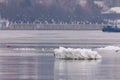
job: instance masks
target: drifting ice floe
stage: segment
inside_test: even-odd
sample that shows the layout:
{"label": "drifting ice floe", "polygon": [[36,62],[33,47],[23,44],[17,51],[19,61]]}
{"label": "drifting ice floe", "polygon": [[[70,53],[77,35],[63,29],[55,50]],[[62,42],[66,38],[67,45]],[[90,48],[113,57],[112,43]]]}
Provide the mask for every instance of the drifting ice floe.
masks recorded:
{"label": "drifting ice floe", "polygon": [[34,48],[15,48],[12,50],[17,50],[28,51],[33,51],[37,49]]}
{"label": "drifting ice floe", "polygon": [[94,51],[90,49],[85,49],[77,48],[79,49],[67,48],[61,47],[59,48],[54,50],[55,56],[56,58],[63,59],[81,59],[85,60],[83,59],[87,60],[85,59],[91,60],[95,59],[99,59],[102,57],[96,52],[98,51]]}
{"label": "drifting ice floe", "polygon": [[116,46],[105,46],[107,47],[99,48],[97,49],[106,50],[120,50],[120,47]]}
{"label": "drifting ice floe", "polygon": [[95,50],[99,53],[120,53],[120,47],[116,46],[107,46],[102,48],[98,48]]}

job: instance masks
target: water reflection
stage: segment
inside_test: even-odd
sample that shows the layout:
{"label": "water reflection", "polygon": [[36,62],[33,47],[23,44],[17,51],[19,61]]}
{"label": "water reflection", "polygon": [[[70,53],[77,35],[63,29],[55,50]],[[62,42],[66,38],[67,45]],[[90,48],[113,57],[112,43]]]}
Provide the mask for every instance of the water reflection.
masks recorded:
{"label": "water reflection", "polygon": [[11,56],[13,57],[8,56],[10,57],[0,57],[0,80],[53,80],[54,76],[53,78],[54,74],[53,72],[54,66],[54,61],[51,61],[50,57],[49,59],[45,59],[44,57],[40,58],[41,57],[29,57],[31,56],[27,57],[19,57],[13,56],[15,57]]}
{"label": "water reflection", "polygon": [[[48,54],[52,54],[50,53],[42,53],[38,51],[35,50],[37,49],[30,51],[32,50],[26,49],[25,50],[21,48],[22,49],[17,49],[13,50],[12,48],[8,49],[0,49],[0,80],[120,80],[120,75],[119,77],[120,71],[120,59],[118,54],[110,54],[106,56],[106,55],[103,56],[102,61],[100,60],[63,60],[55,59],[53,55],[45,55]],[[13,54],[23,54],[21,55],[14,55],[13,57]],[[33,54],[37,54],[37,55],[33,55]],[[41,55],[38,55],[39,53]],[[5,55],[6,54],[8,55]]]}
{"label": "water reflection", "polygon": [[54,76],[55,74],[54,80],[94,80],[95,78],[96,71],[97,71],[99,67],[98,68],[100,61],[101,63],[101,60],[97,60],[85,61],[76,61],[78,60],[74,61],[70,60],[72,61],[67,60],[69,61],[65,60],[57,60],[55,61],[55,65]]}

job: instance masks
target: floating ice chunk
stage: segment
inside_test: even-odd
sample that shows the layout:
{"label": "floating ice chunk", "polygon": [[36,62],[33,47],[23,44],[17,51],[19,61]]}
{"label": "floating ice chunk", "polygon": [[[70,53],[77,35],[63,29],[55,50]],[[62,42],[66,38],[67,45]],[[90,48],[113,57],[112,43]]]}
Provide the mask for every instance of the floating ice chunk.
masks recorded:
{"label": "floating ice chunk", "polygon": [[116,46],[105,46],[107,47],[99,48],[97,49],[106,50],[120,50],[120,47]]}
{"label": "floating ice chunk", "polygon": [[90,60],[94,59],[98,59],[103,58],[96,52],[98,51],[94,51],[90,49],[85,49],[77,48],[79,49],[67,48],[61,47],[57,49],[54,49],[55,57],[61,59],[92,59]]}
{"label": "floating ice chunk", "polygon": [[102,48],[98,48],[95,50],[99,53],[110,53],[108,54],[113,53],[120,53],[120,47],[116,46],[107,46]]}
{"label": "floating ice chunk", "polygon": [[12,50],[16,50],[27,51],[32,51],[37,49],[34,48],[15,48]]}

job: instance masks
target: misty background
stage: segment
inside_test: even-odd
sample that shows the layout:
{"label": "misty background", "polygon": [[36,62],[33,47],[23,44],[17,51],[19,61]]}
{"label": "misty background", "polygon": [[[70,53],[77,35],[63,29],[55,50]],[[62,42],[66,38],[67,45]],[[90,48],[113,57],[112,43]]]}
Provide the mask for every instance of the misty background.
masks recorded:
{"label": "misty background", "polygon": [[[68,24],[77,23],[104,23],[107,18],[113,19],[115,17],[120,18],[118,13],[114,15],[108,12],[107,14],[103,14],[103,13],[108,11],[110,8],[114,7],[119,6],[119,3],[114,1],[120,1],[118,0],[0,0],[0,11],[1,17],[7,19],[11,22],[22,23],[20,22],[27,23],[25,22],[33,23],[31,22],[46,23],[59,23],[57,24],[64,23],[70,23]],[[115,2],[112,2],[113,1]]]}

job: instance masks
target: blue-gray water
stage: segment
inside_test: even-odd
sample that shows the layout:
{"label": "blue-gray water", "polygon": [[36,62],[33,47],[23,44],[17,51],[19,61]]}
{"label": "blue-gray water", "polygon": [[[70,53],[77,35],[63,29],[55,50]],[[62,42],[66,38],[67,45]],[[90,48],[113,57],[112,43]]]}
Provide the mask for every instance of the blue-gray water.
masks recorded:
{"label": "blue-gray water", "polygon": [[92,60],[88,61],[80,60],[59,60],[54,58],[53,53],[53,49],[59,47],[59,46],[70,47],[77,48],[75,47],[88,48],[92,48],[101,47],[109,45],[115,45],[119,46],[120,44],[120,33],[104,33],[100,31],[1,31],[0,34],[0,80],[120,80],[120,75],[119,77],[120,71],[120,54],[115,54],[105,55],[101,53],[103,57],[101,60]]}

